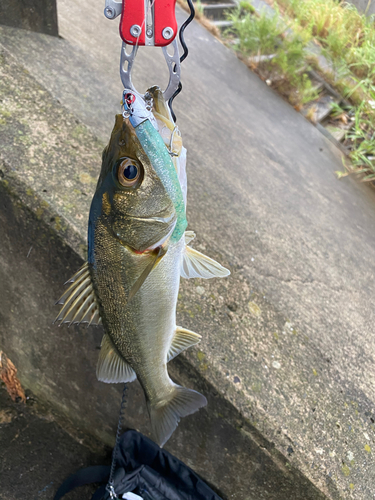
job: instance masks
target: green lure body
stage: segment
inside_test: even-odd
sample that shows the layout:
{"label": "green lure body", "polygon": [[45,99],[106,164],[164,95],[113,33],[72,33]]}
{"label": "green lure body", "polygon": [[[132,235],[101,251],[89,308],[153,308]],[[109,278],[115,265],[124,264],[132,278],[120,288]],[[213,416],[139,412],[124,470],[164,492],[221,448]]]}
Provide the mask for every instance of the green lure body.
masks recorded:
{"label": "green lure body", "polygon": [[176,211],[177,219],[176,225],[170,239],[171,243],[175,243],[179,241],[183,235],[187,226],[186,211],[181,188],[177,173],[167,149],[159,133],[148,119],[135,127],[136,134],[144,151],[148,157],[152,166],[163,184],[173,204]]}

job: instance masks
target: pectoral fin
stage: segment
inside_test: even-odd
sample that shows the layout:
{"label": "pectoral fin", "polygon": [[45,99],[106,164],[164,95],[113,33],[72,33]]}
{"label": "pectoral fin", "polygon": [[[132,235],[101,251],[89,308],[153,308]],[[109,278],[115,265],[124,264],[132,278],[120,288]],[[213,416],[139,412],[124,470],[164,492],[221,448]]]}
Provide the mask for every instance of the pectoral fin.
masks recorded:
{"label": "pectoral fin", "polygon": [[173,339],[168,353],[167,362],[168,362],[178,355],[183,351],[192,346],[200,342],[202,337],[198,334],[189,330],[177,326],[176,330],[175,335]]}
{"label": "pectoral fin", "polygon": [[78,324],[85,322],[92,324],[101,324],[98,305],[94,290],[91,282],[91,278],[89,272],[88,263],[86,262],[72,278],[66,283],[72,283],[70,286],[55,304],[63,305],[55,321],[60,323]]}
{"label": "pectoral fin", "polygon": [[127,301],[129,303],[134,296],[140,288],[148,276],[160,261],[162,257],[166,254],[166,249],[162,247],[158,247],[152,252],[154,257],[147,266],[135,282],[131,288],[129,294]]}
{"label": "pectoral fin", "polygon": [[134,381],[136,378],[136,373],[117,351],[109,336],[106,333],[103,337],[100,350],[96,373],[98,380],[107,383],[126,383]]}
{"label": "pectoral fin", "polygon": [[184,235],[185,237],[185,245],[187,245],[192,241],[193,241],[196,235],[194,232],[189,230],[190,231],[185,231]]}
{"label": "pectoral fin", "polygon": [[181,269],[181,276],[184,278],[202,278],[207,279],[215,277],[225,277],[229,275],[230,271],[214,260],[197,251],[190,247],[186,246],[184,251]]}

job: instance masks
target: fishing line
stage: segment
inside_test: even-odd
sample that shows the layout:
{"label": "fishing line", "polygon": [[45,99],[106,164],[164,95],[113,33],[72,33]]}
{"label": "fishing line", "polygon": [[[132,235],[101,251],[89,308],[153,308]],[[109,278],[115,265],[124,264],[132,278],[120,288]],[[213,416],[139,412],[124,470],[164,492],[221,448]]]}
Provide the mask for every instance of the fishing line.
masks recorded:
{"label": "fishing line", "polygon": [[110,495],[110,499],[117,499],[117,496],[115,492],[113,478],[115,472],[116,466],[118,445],[119,445],[121,430],[122,432],[122,425],[126,404],[127,402],[125,398],[127,389],[126,383],[123,390],[121,403],[118,424],[117,428],[116,435],[115,445],[113,450],[111,466],[109,480],[106,488]]}
{"label": "fishing line", "polygon": [[[184,61],[188,55],[188,48],[185,41],[184,36],[184,32],[187,26],[191,23],[195,16],[195,11],[194,6],[192,0],[187,0],[190,10],[190,14],[189,16],[182,25],[179,32],[179,36],[180,42],[184,52],[180,58],[180,64]],[[172,105],[174,98],[182,91],[182,85],[180,81],[177,89],[169,100],[168,103],[171,113],[174,122],[176,122],[176,116],[173,110]]]}
{"label": "fishing line", "polygon": [[[117,497],[114,487],[113,478],[116,470],[117,454],[122,428],[123,419],[126,405],[126,397],[127,385],[125,384],[124,386],[121,403],[117,429],[116,434],[115,445],[113,450],[111,466],[109,479],[106,488],[109,493],[111,499],[116,499]],[[182,25],[179,32],[179,37],[181,45],[184,51],[180,58],[180,64],[184,61],[188,55],[188,49],[184,37],[184,32],[187,26],[191,23],[195,16],[195,11],[192,0],[187,0],[190,10],[190,14],[189,16]],[[182,85],[179,81],[179,86],[168,102],[174,122],[176,120],[176,116],[172,108],[172,103],[174,99],[182,90]],[[152,0],[149,4],[145,18],[142,23],[141,28],[142,30],[145,25],[147,16],[155,4],[156,0]],[[139,35],[135,45],[135,50],[137,50],[139,43]],[[172,143],[174,134],[177,127],[175,127],[171,136],[171,143]]]}
{"label": "fishing line", "polygon": [[149,4],[149,6],[146,12],[145,18],[144,19],[141,25],[141,31],[139,35],[136,38],[135,50],[137,50],[139,46],[139,39],[146,22],[146,19],[151,10],[154,5],[156,1],[157,0],[152,0]]}

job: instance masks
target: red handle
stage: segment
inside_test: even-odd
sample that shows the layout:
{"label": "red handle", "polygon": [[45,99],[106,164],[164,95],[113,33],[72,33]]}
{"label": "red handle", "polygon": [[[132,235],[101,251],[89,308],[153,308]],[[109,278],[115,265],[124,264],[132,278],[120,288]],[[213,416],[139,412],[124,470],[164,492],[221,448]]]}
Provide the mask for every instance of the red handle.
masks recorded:
{"label": "red handle", "polygon": [[[144,0],[123,0],[122,14],[120,24],[120,35],[123,41],[131,45],[138,45],[142,46],[146,45],[146,19],[147,13]],[[175,15],[175,6],[176,0],[154,0],[154,16],[153,35],[154,39],[153,43],[148,43],[148,45],[161,46],[165,46],[171,43],[176,36],[178,27]]]}

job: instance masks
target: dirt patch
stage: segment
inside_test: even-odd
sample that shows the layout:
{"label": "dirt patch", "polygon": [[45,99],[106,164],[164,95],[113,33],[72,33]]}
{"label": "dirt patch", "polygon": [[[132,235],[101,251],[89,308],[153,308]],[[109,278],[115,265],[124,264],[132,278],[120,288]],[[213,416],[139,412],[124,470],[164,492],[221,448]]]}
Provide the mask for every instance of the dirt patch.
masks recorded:
{"label": "dirt patch", "polygon": [[14,413],[8,410],[0,410],[0,425],[7,424],[11,422],[15,416]]}

